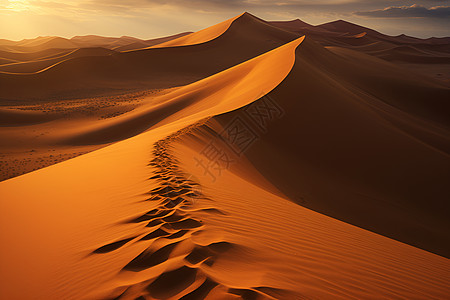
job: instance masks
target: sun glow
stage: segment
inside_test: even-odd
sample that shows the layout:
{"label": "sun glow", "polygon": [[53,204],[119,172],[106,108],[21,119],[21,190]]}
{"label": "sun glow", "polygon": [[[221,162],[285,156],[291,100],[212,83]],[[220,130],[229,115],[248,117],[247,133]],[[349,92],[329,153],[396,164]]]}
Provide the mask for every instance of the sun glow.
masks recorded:
{"label": "sun glow", "polygon": [[9,0],[7,5],[6,8],[10,10],[17,11],[25,11],[29,9],[29,2],[26,0]]}

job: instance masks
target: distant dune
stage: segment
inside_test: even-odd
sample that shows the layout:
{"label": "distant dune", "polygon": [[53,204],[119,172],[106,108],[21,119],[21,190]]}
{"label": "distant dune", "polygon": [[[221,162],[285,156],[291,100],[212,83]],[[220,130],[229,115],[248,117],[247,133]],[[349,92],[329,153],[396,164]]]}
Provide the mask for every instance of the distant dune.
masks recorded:
{"label": "distant dune", "polygon": [[[342,20],[316,26],[298,20],[271,23],[246,13],[203,30],[153,40],[83,36],[68,39],[45,37],[17,42],[0,40],[0,86],[0,165],[4,181],[0,182],[0,299],[407,299],[444,299],[450,294],[449,191],[450,172],[450,90],[446,77],[438,75],[448,62],[448,39],[420,39],[404,36],[393,37]],[[21,52],[17,49],[37,49],[33,52]]]}
{"label": "distant dune", "polygon": [[[180,47],[165,47],[145,49],[120,53],[108,56],[98,57],[87,56],[66,60],[43,72],[25,75],[7,74],[0,73],[0,80],[4,83],[5,89],[0,90],[0,99],[13,100],[44,98],[57,94],[62,97],[86,96],[86,91],[90,94],[97,94],[102,93],[106,90],[127,90],[149,88],[164,88],[184,85],[214,74],[232,66],[273,49],[298,37],[296,34],[279,30],[250,15],[246,14],[234,19],[227,32],[220,35],[221,31],[217,32],[218,38],[205,43]],[[22,90],[23,85],[30,88]]]}
{"label": "distant dune", "polygon": [[389,36],[374,30],[348,22],[340,20],[314,26],[297,19],[298,20],[279,22],[270,22],[268,23],[280,28],[301,34],[306,34],[307,36],[325,46],[333,46],[347,48],[363,52],[381,58],[412,70],[419,73],[425,74],[439,80],[442,83],[450,85],[450,76],[448,72],[442,73],[440,66],[447,68],[450,63],[450,38],[432,38],[422,39],[404,35],[394,36]]}

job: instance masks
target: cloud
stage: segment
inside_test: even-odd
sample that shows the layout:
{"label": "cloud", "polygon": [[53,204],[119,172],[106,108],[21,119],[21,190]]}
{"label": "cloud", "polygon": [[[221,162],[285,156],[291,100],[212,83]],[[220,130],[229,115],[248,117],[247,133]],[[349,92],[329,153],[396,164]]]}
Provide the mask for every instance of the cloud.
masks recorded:
{"label": "cloud", "polygon": [[29,4],[33,6],[47,8],[61,9],[72,8],[75,6],[61,2],[45,1],[36,0],[34,1],[28,1]]}
{"label": "cloud", "polygon": [[440,18],[444,19],[446,18],[450,18],[450,6],[437,6],[429,8],[419,5],[414,4],[410,6],[390,7],[378,10],[356,12],[353,14],[360,16],[370,17],[377,18]]}

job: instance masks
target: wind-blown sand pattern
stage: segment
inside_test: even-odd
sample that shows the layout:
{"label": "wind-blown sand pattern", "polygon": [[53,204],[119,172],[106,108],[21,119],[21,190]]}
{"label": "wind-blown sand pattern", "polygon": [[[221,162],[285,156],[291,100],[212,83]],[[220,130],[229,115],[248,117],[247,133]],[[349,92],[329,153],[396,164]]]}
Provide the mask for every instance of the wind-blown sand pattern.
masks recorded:
{"label": "wind-blown sand pattern", "polygon": [[445,81],[409,71],[403,65],[410,55],[427,57],[423,64],[445,61],[445,40],[413,40],[403,36],[391,37],[342,21],[316,26],[298,20],[290,22],[267,22],[246,13],[197,33],[146,41],[129,38],[76,37],[72,39],[42,38],[15,43],[0,42],[0,58],[10,62],[0,65],[0,84],[8,84],[0,92],[0,164],[4,181],[0,182],[0,299],[440,299],[450,296],[449,231],[448,209],[450,169],[449,108],[450,89]]}
{"label": "wind-blown sand pattern", "polygon": [[[139,283],[117,288],[114,294],[121,293],[110,297],[116,299],[134,299],[140,297],[147,297],[159,299],[196,299],[224,297],[228,295],[240,296],[245,299],[264,298],[273,299],[270,295],[279,296],[300,297],[294,293],[268,287],[233,288],[215,281],[202,266],[212,267],[221,254],[233,252],[233,255],[240,255],[238,246],[213,237],[209,239],[204,239],[199,243],[195,243],[193,237],[200,235],[204,226],[202,221],[189,216],[191,211],[213,214],[226,215],[214,207],[214,200],[206,198],[200,191],[200,185],[191,179],[179,167],[177,159],[171,152],[172,143],[195,127],[202,125],[199,123],[178,131],[164,139],[154,143],[153,158],[150,164],[155,170],[150,180],[156,180],[159,185],[150,191],[148,201],[157,202],[159,206],[128,222],[145,224],[145,228],[150,230],[145,232],[136,238],[129,238],[113,242],[96,249],[93,253],[100,254],[118,250],[127,243],[144,242],[149,243],[149,247],[124,266],[121,272],[139,272],[166,267],[164,272],[157,275],[150,273],[148,280],[139,279]],[[203,206],[209,202],[212,207],[200,208],[196,207],[195,202],[203,202]]]}

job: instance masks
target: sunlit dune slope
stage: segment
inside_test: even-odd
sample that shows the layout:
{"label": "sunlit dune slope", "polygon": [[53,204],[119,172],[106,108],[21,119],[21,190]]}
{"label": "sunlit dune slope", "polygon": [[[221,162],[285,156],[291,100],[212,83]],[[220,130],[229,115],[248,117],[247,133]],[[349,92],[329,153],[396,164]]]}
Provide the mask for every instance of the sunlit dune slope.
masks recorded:
{"label": "sunlit dune slope", "polygon": [[[112,279],[123,266],[147,246],[146,242],[114,258],[110,257],[107,267],[102,256],[86,256],[107,241],[142,230],[146,231],[144,227],[135,224],[113,225],[141,213],[149,208],[148,203],[135,203],[146,198],[145,193],[157,184],[146,180],[153,174],[148,165],[154,143],[178,130],[208,116],[228,111],[255,100],[275,87],[289,72],[294,62],[295,48],[301,43],[300,39],[213,77],[187,87],[179,94],[173,96],[175,101],[185,98],[184,104],[192,98],[198,98],[192,104],[194,111],[199,108],[195,105],[202,104],[203,110],[163,126],[158,126],[142,135],[75,159],[0,183],[0,197],[1,201],[2,225],[17,230],[1,232],[0,241],[10,246],[2,248],[0,257],[7,277],[1,280],[1,289],[5,297],[12,299],[32,297],[39,299],[60,298],[79,299],[96,290],[100,284]],[[25,256],[23,243],[35,243],[39,240],[39,245],[46,245]],[[27,195],[14,192],[20,185],[25,192],[24,186],[33,200],[31,206],[23,205]],[[24,228],[33,223],[33,233]],[[52,180],[57,189],[47,188]],[[62,201],[62,191],[69,192]],[[267,73],[269,68],[272,76],[260,76]],[[85,173],[86,169],[92,178],[88,180]],[[162,269],[155,271],[154,277],[160,273]],[[35,190],[32,186],[44,189],[41,191]],[[115,166],[113,162],[117,160],[122,161]],[[29,276],[23,278],[23,272],[27,272]],[[2,217],[7,210],[9,217]],[[187,240],[186,246],[193,245]],[[110,173],[105,178],[103,172]],[[92,158],[97,164],[91,164]],[[127,126],[122,124],[124,131]]]}
{"label": "sunlit dune slope", "polygon": [[[302,194],[308,182],[327,167],[327,150],[338,155],[344,152],[330,140],[330,133],[351,142],[342,126],[361,120],[361,130],[380,142],[377,130],[390,135],[390,130],[382,130],[381,116],[352,94],[351,89],[333,81],[320,80],[324,74],[312,59],[317,51],[327,51],[301,38],[273,51],[211,77],[179,89],[163,102],[173,115],[160,121],[146,132],[83,156],[0,183],[0,227],[12,229],[0,231],[2,276],[0,284],[3,297],[10,299],[191,299],[359,299],[368,297],[381,298],[444,298],[449,292],[449,263],[447,259],[342,222],[304,208],[282,196],[274,187],[260,185],[267,180],[279,185],[279,178],[284,177],[288,186],[300,172],[296,187]],[[261,103],[258,99],[267,93],[285,109],[285,117],[272,122],[266,133],[237,161],[235,166],[224,170],[214,181],[195,161],[211,141],[225,119],[239,113],[245,105]],[[257,159],[266,149],[277,146],[279,152],[265,156],[267,167],[275,169],[272,177]],[[322,157],[324,165],[298,164],[303,159],[311,158],[309,150],[317,150],[315,164]],[[330,142],[324,149],[315,146],[314,134]],[[283,176],[274,164],[274,158],[286,168]],[[328,189],[335,181],[322,181],[319,189]],[[286,153],[286,143],[293,143],[293,153]],[[319,126],[327,130],[327,140],[320,135]],[[364,118],[376,120],[372,128]],[[284,163],[289,160],[292,167],[287,169]],[[338,60],[338,56],[328,53],[329,57]],[[127,128],[127,123],[113,129]],[[257,174],[262,170],[266,179]]]}
{"label": "sunlit dune slope", "polygon": [[61,97],[82,93],[101,93],[108,89],[164,88],[187,84],[214,74],[266,52],[295,39],[299,36],[271,26],[248,14],[244,14],[235,20],[225,33],[210,42],[191,46],[150,49],[133,51],[102,57],[86,57],[71,59],[38,74],[20,75],[0,74],[0,81],[5,88],[0,89],[0,99],[43,98],[57,94]]}
{"label": "sunlit dune slope", "polygon": [[240,18],[248,13],[244,13],[228,20],[222,22],[210,27],[204,29],[197,32],[191,33],[188,35],[180,37],[179,38],[152,46],[153,48],[170,47],[175,47],[192,45],[204,43],[212,40],[218,37],[227,31],[231,25],[235,20]]}
{"label": "sunlit dune slope", "polygon": [[[194,83],[180,88],[165,95],[153,99],[152,103],[116,118],[80,127],[76,130],[71,130],[70,135],[58,137],[61,143],[81,145],[90,144],[102,144],[119,140],[135,135],[151,127],[160,122],[166,123],[187,116],[194,121],[205,117],[206,111],[212,116],[218,113],[235,109],[240,106],[245,105],[267,93],[278,85],[288,74],[294,62],[294,58],[291,54],[296,46],[303,41],[303,37],[255,58],[219,73]],[[240,92],[233,98],[229,99],[227,95],[235,90]],[[197,115],[201,113],[201,118]]]}
{"label": "sunlit dune slope", "polygon": [[215,118],[225,127],[236,119],[246,117],[250,109],[256,121],[268,125],[261,128],[250,122],[251,128],[258,138],[245,154],[255,167],[273,184],[294,201],[304,206],[347,222],[448,257],[450,253],[448,209],[450,169],[449,108],[450,89],[407,73],[401,69],[372,57],[349,50],[327,51],[307,38],[297,50],[295,65],[289,75],[270,95],[269,104],[262,103],[256,112],[248,107]]}

